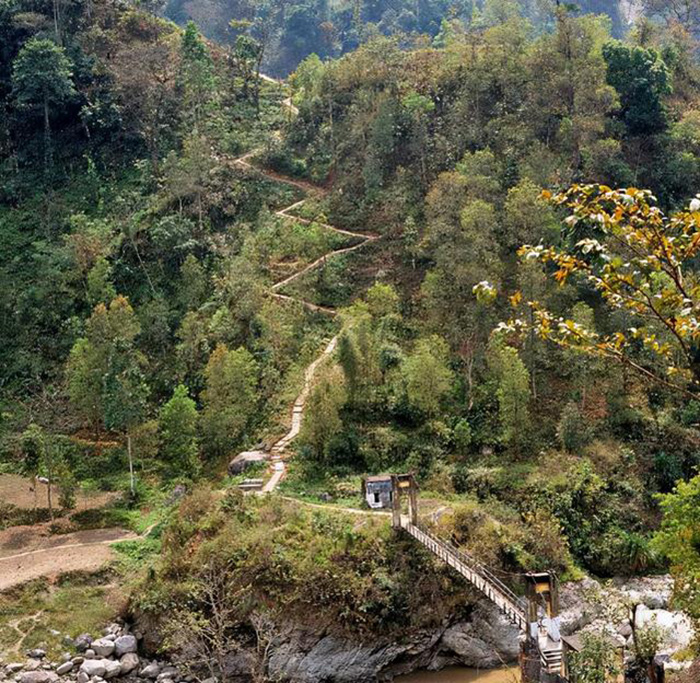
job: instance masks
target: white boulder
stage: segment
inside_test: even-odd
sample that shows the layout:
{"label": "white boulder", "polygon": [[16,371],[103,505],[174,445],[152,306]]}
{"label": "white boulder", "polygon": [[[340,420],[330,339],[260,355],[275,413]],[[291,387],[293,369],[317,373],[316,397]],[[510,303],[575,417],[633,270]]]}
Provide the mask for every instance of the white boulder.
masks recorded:
{"label": "white boulder", "polygon": [[113,640],[106,637],[98,639],[91,644],[91,648],[95,653],[99,657],[108,657],[114,653],[115,649],[115,644]]}
{"label": "white boulder", "polygon": [[139,659],[138,655],[134,652],[130,652],[123,655],[120,660],[121,670],[121,675],[125,675],[130,673],[138,668],[139,664]]}
{"label": "white boulder", "polygon": [[103,659],[87,659],[81,664],[80,671],[91,677],[95,676],[102,677],[106,671],[105,660]]}
{"label": "white boulder", "polygon": [[122,635],[114,641],[115,648],[114,653],[115,657],[120,657],[125,654],[129,653],[133,653],[137,651],[137,641],[134,635]]}

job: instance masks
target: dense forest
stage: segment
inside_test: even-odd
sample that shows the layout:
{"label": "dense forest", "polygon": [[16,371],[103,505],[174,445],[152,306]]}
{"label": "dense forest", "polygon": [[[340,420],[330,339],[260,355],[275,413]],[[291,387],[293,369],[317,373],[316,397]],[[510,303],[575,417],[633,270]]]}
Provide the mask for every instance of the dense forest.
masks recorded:
{"label": "dense forest", "polygon": [[[197,614],[202,566],[220,566],[233,595],[246,595],[231,608],[231,619],[250,628],[251,601],[304,618],[309,600],[341,630],[364,634],[434,624],[463,603],[444,576],[419,583],[425,557],[406,560],[382,524],[356,530],[272,503],[244,502],[226,465],[241,450],[269,448],[284,429],[308,368],[337,334],[337,347],[318,363],[282,492],[292,499],[359,506],[361,475],[414,471],[425,497],[449,508],[435,529],[505,573],[550,568],[564,580],[673,572],[676,604],[698,623],[700,412],[698,356],[700,177],[700,67],[695,36],[700,9],[695,3],[641,3],[635,15],[616,3],[486,0],[395,2],[187,2],[144,8],[93,0],[0,0],[0,475],[43,476],[57,484],[56,508],[24,510],[0,499],[0,529],[62,518],[69,529],[154,522],[159,531],[128,559],[134,609],[158,618],[182,618],[182,605]],[[72,511],[79,493],[99,490],[120,494],[100,511]],[[180,505],[170,494],[181,487],[191,492]]]}
{"label": "dense forest", "polygon": [[[195,2],[169,0],[163,8],[164,15],[181,25],[193,19],[207,37],[233,46],[247,35],[252,35],[263,47],[263,65],[271,75],[286,76],[307,56],[314,53],[324,59],[336,57],[353,50],[374,37],[393,36],[407,46],[432,42],[441,46],[452,21],[477,30],[500,24],[505,16],[517,14],[529,18],[535,31],[542,32],[551,30],[553,23],[552,0],[459,0],[455,2],[444,0],[419,0],[415,2],[346,0],[339,2],[324,0],[309,0],[285,2],[237,0],[230,2],[215,0],[199,0]],[[612,34],[620,38],[626,29],[626,14],[618,0],[584,0],[576,4],[576,11],[581,13],[606,14],[610,17]]]}

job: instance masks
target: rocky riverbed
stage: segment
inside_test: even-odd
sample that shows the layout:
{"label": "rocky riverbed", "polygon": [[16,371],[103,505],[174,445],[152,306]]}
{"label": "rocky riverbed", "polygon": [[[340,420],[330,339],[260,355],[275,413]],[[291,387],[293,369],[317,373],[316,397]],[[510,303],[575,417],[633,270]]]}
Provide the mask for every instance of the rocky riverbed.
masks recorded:
{"label": "rocky riverbed", "polygon": [[673,665],[674,656],[688,648],[694,637],[694,632],[689,620],[683,613],[672,609],[673,580],[669,575],[622,580],[618,579],[604,585],[590,578],[581,581],[564,584],[560,591],[560,612],[562,633],[567,634],[604,631],[615,637],[630,650],[633,646],[631,626],[627,620],[611,613],[610,608],[614,601],[624,600],[630,603],[639,605],[636,614],[636,625],[642,627],[653,622],[661,629],[663,636],[662,648],[659,654],[666,655],[670,663],[669,668],[681,668],[686,665]]}
{"label": "rocky riverbed", "polygon": [[[271,641],[266,662],[268,679],[292,683],[346,683],[391,681],[394,677],[418,670],[435,670],[454,665],[484,669],[493,668],[517,661],[519,645],[519,630],[506,622],[496,608],[486,601],[477,602],[467,619],[449,621],[434,629],[419,631],[400,641],[378,636],[364,641],[352,640],[297,624],[284,624]],[[84,634],[75,639],[65,638],[66,652],[59,661],[48,661],[42,649],[30,650],[23,661],[0,661],[0,681],[19,683],[101,683],[115,679],[137,683],[189,683],[194,677],[173,663],[144,656],[158,641],[157,634],[144,624],[129,625],[116,623],[107,627],[101,635]],[[637,618],[641,624],[654,621],[665,630],[664,652],[672,660],[674,654],[688,647],[693,637],[693,631],[686,617],[670,608],[672,579],[663,576],[613,582],[612,586],[604,586],[591,579],[564,585],[561,590],[562,630],[565,634],[606,630],[631,646],[629,623],[611,621],[606,601],[622,596],[639,603]],[[242,683],[250,681],[258,664],[255,650],[237,649],[226,660],[227,679]]]}
{"label": "rocky riverbed", "polygon": [[132,633],[128,625],[114,623],[107,627],[101,637],[83,634],[74,639],[67,637],[63,640],[67,650],[59,661],[48,661],[45,650],[38,648],[27,651],[24,661],[0,661],[0,681],[14,681],[18,683],[57,683],[61,681],[68,683],[102,683],[111,679],[121,678],[126,681],[165,683],[189,683],[194,678],[183,673],[171,664],[138,656],[142,635],[137,632]]}

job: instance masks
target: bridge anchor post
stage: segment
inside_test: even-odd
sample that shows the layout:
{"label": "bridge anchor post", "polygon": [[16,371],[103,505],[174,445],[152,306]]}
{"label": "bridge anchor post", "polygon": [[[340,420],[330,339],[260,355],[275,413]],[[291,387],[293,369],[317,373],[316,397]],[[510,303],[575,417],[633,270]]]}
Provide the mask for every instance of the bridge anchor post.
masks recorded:
{"label": "bridge anchor post", "polygon": [[402,528],[401,500],[404,493],[407,495],[408,509],[408,522],[413,525],[418,525],[418,487],[413,474],[408,474],[395,474],[391,475],[392,485],[392,524],[393,528]]}

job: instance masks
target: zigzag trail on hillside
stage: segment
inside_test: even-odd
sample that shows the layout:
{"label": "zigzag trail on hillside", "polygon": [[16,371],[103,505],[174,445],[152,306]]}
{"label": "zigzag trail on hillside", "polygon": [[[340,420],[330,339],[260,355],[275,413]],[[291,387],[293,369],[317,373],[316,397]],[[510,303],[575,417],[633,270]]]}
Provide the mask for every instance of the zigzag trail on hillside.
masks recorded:
{"label": "zigzag trail on hillside", "polygon": [[[302,199],[285,208],[274,212],[277,217],[304,225],[314,224],[324,229],[346,237],[360,240],[356,244],[330,251],[294,273],[272,284],[269,289],[269,295],[283,302],[294,302],[314,312],[335,316],[338,311],[293,296],[282,294],[280,290],[308,273],[325,264],[333,257],[353,252],[379,239],[380,235],[369,233],[359,233],[340,228],[326,223],[319,223],[297,216],[292,213],[304,205],[307,199]],[[272,475],[259,493],[270,493],[275,490],[286,474],[287,468],[284,456],[290,443],[298,436],[302,424],[306,400],[310,391],[317,370],[324,360],[332,354],[337,345],[338,335],[335,335],[328,343],[320,355],[306,368],[302,389],[293,404],[289,431],[270,447]],[[327,192],[325,188],[266,169],[256,166],[249,161],[261,151],[257,149],[247,153],[234,162],[248,170],[257,172],[271,180],[287,184],[310,194],[324,196]],[[295,115],[299,112],[289,97],[281,103]],[[261,78],[269,82],[280,82],[260,74]]]}
{"label": "zigzag trail on hillside", "polygon": [[[42,576],[55,575],[70,570],[96,570],[111,558],[109,546],[122,541],[143,539],[149,535],[154,525],[150,525],[141,535],[118,528],[105,528],[68,534],[61,545],[53,545],[50,538],[42,547],[5,556],[0,551],[0,591]],[[322,362],[334,352],[338,338],[337,334],[327,343],[322,352],[305,370],[303,386],[292,407],[289,431],[271,446],[272,475],[261,492],[266,493],[274,491],[287,472],[284,456],[289,445],[300,433],[306,399],[311,388],[315,374]],[[316,223],[319,227],[346,237],[359,240],[357,244],[330,251],[291,275],[271,285],[268,294],[280,301],[300,304],[308,310],[334,317],[338,311],[280,292],[285,287],[304,275],[325,264],[330,258],[357,250],[379,239],[379,234],[357,233],[324,223]],[[256,156],[261,150],[256,149],[235,160],[238,165],[260,174],[271,180],[293,186],[308,194],[323,195],[327,192],[324,188],[253,165],[249,160]],[[306,203],[304,199],[274,213],[279,217],[305,225],[309,225],[315,222],[297,216],[292,213]],[[289,96],[281,102],[294,116],[299,113]],[[261,80],[281,84],[281,82],[261,74]]]}

